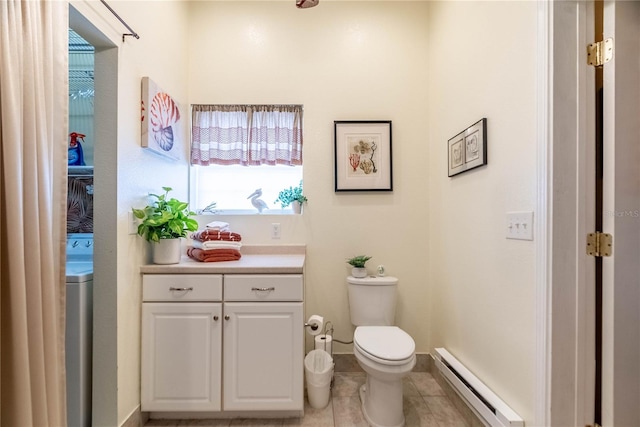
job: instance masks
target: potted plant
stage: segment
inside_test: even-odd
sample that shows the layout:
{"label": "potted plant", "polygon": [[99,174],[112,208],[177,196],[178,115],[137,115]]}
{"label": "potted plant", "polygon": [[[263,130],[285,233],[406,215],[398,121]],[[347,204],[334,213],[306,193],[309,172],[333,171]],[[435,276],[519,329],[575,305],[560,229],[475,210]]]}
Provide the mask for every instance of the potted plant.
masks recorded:
{"label": "potted plant", "polygon": [[359,255],[346,260],[346,262],[352,266],[352,276],[358,278],[363,278],[367,276],[367,272],[365,266],[366,262],[371,258],[371,256]]}
{"label": "potted plant", "polygon": [[179,263],[181,254],[180,247],[180,237],[186,237],[188,231],[196,231],[198,227],[198,222],[190,217],[196,214],[188,209],[188,203],[180,201],[174,198],[169,198],[168,193],[173,189],[169,187],[161,187],[166,193],[160,195],[154,194],[148,194],[155,199],[151,204],[142,209],[133,208],[133,215],[141,221],[136,232],[152,244],[153,254],[153,261],[157,264],[170,264]]}
{"label": "potted plant", "polygon": [[295,213],[301,213],[302,204],[308,201],[307,197],[303,193],[303,187],[302,185],[303,181],[301,180],[298,186],[294,187],[290,187],[279,192],[278,198],[273,203],[281,203],[282,210],[291,204],[292,208]]}

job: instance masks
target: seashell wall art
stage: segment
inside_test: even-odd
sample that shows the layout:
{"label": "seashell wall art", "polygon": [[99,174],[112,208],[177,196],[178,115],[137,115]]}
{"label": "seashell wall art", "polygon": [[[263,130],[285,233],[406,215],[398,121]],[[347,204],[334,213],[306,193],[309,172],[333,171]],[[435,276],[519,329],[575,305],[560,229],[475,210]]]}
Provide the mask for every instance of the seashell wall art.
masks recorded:
{"label": "seashell wall art", "polygon": [[141,146],[161,155],[177,160],[181,158],[184,145],[184,134],[182,126],[184,122],[181,118],[180,106],[173,98],[148,77],[142,77],[141,119]]}

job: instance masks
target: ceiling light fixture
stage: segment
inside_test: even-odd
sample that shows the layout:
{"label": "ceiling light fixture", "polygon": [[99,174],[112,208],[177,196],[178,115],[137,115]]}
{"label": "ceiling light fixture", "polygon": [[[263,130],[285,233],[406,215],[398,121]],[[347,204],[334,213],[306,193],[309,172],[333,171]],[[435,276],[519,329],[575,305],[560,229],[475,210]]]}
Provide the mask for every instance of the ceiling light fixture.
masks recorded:
{"label": "ceiling light fixture", "polygon": [[296,0],[296,7],[301,9],[304,8],[310,8],[316,6],[319,2],[319,0]]}

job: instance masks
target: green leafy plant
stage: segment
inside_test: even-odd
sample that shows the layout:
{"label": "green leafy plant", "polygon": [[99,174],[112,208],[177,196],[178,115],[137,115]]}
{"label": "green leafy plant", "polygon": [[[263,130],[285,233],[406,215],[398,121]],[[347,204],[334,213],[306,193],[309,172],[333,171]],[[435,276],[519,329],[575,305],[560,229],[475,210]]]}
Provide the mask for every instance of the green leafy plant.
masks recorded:
{"label": "green leafy plant", "polygon": [[279,192],[278,198],[273,203],[280,203],[283,209],[290,205],[293,201],[297,201],[302,204],[308,201],[307,197],[303,195],[303,190],[302,179],[297,187],[290,187]]}
{"label": "green leafy plant", "polygon": [[370,256],[361,255],[350,258],[346,261],[348,264],[356,268],[364,268],[367,261],[373,257]]}
{"label": "green leafy plant", "polygon": [[168,198],[168,193],[173,189],[169,187],[161,187],[166,192],[160,195],[152,194],[148,196],[155,198],[154,202],[143,209],[132,208],[135,217],[142,220],[138,227],[137,233],[148,241],[158,242],[161,239],[170,239],[174,238],[185,237],[188,231],[195,231],[199,228],[197,221],[191,218],[195,213],[187,209],[188,203],[180,201],[174,198]]}

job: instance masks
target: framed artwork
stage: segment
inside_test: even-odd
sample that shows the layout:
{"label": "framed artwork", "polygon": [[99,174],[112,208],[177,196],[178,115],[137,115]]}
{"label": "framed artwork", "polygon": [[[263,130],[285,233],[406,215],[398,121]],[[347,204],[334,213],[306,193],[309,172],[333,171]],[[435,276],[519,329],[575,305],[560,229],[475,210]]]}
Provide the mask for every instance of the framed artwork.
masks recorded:
{"label": "framed artwork", "polygon": [[142,77],[141,117],[141,146],[163,156],[176,160],[180,159],[184,144],[184,132],[182,115],[180,106],[175,100],[148,77]]}
{"label": "framed artwork", "polygon": [[487,164],[487,147],[486,124],[486,118],[484,118],[448,140],[448,176],[450,177],[477,167]]}
{"label": "framed artwork", "polygon": [[335,167],[335,191],[392,191],[392,142],[391,121],[334,121]]}

